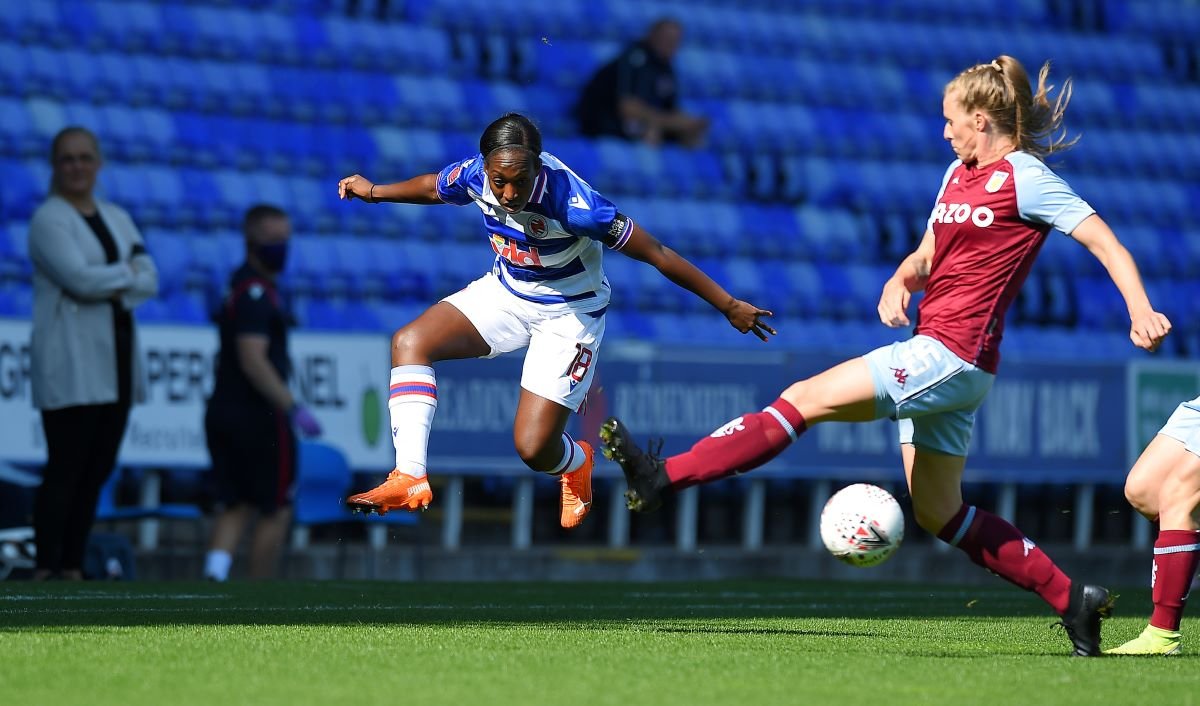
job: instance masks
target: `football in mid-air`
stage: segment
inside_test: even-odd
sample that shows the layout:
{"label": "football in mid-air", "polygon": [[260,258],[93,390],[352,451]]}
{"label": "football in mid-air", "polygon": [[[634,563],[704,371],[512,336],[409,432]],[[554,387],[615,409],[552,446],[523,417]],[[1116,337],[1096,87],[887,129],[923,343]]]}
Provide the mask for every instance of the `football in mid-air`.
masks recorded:
{"label": "football in mid-air", "polygon": [[904,517],[900,505],[889,492],[875,485],[861,483],[848,486],[835,493],[825,504],[820,519],[820,532],[826,548],[838,559],[854,566],[867,567],[876,565],[887,559],[900,546],[904,533]]}

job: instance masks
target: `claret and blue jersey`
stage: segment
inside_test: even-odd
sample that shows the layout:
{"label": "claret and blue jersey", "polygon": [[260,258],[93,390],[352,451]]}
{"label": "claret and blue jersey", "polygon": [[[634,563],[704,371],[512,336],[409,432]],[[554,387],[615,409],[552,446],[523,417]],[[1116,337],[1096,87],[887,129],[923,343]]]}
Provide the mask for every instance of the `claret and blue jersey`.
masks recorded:
{"label": "claret and blue jersey", "polygon": [[929,277],[919,309],[920,321],[917,331],[937,338],[959,357],[995,374],[1006,312],[1026,278],[1036,256],[1052,227],[1069,234],[1095,211],[1043,162],[1029,153],[1016,151],[987,166],[965,165],[958,159],[947,168],[929,224],[935,244]]}
{"label": "claret and blue jersey", "polygon": [[634,229],[632,221],[618,212],[614,204],[597,192],[553,155],[543,152],[541,156],[542,168],[536,179],[530,201],[520,213],[509,213],[503,209],[487,184],[482,154],[447,165],[438,175],[437,190],[440,198],[449,204],[464,205],[474,202],[482,211],[487,234],[496,257],[493,270],[500,282],[516,296],[528,301],[580,311],[594,312],[607,307],[611,290],[602,268],[602,247],[619,249],[625,245]]}

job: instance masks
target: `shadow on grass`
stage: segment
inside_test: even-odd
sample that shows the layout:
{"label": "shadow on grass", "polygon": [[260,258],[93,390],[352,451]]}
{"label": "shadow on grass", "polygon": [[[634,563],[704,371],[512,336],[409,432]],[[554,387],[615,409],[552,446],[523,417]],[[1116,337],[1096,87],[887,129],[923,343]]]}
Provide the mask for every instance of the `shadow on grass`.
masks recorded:
{"label": "shadow on grass", "polygon": [[[1040,617],[1050,622],[1056,617],[1037,597],[1003,585],[988,589],[922,585],[822,583],[771,580],[691,583],[399,583],[377,582],[168,583],[0,584],[0,631],[118,626],[193,625],[342,625],[371,627],[439,625],[509,625],[609,629],[620,626],[679,633],[693,632],[868,637],[879,633],[845,624],[844,620],[945,619],[972,621]],[[1122,594],[1126,616],[1149,610],[1148,592],[1141,590]],[[809,628],[766,623],[781,619],[835,621]],[[705,624],[712,620],[740,620],[738,625]]]}
{"label": "shadow on grass", "polygon": [[820,637],[876,637],[877,633],[866,631],[761,627],[715,626],[709,625],[698,625],[694,627],[653,627],[648,630],[652,632],[690,634],[752,635],[759,636]]}

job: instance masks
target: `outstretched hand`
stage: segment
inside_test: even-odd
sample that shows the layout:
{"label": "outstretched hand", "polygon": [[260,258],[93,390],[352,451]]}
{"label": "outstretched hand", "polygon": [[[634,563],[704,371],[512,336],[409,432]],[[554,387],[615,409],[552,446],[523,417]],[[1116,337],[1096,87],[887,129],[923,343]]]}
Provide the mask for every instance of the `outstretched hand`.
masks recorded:
{"label": "outstretched hand", "polygon": [[371,201],[371,189],[375,184],[360,175],[356,174],[342,179],[338,182],[338,188],[339,198],[345,200],[350,200],[356,197],[365,201]]}
{"label": "outstretched hand", "polygon": [[905,327],[911,324],[906,312],[912,295],[903,282],[893,277],[886,282],[883,288],[877,309],[880,320],[886,326],[892,328]]}
{"label": "outstretched hand", "polygon": [[724,312],[732,326],[742,333],[752,333],[764,342],[768,340],[767,334],[776,335],[776,330],[763,321],[762,317],[774,315],[770,311],[761,309],[750,303],[739,300],[735,300]]}
{"label": "outstretched hand", "polygon": [[1151,352],[1155,351],[1171,329],[1171,324],[1165,315],[1151,309],[1147,311],[1131,316],[1130,340],[1138,347]]}

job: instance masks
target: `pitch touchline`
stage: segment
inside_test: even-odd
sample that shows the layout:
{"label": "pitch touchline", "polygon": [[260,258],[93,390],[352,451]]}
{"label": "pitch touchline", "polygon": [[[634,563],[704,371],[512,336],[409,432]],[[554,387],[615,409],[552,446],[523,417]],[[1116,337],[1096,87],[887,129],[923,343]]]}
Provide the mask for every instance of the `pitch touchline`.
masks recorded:
{"label": "pitch touchline", "polygon": [[[120,609],[122,613],[234,612],[334,612],[380,610],[474,610],[481,611],[508,610],[512,611],[565,609],[580,610],[628,610],[627,606],[608,604],[599,605],[561,604],[453,605],[429,604],[405,605],[374,605],[299,606],[294,607],[276,606],[252,607],[228,606],[133,607]],[[640,610],[794,610],[798,609],[821,610],[863,606],[861,601],[845,602],[776,603],[685,603],[647,607]],[[64,613],[76,614],[106,612],[101,608],[57,608],[48,607],[0,609],[0,614],[18,615]],[[911,601],[872,601],[871,608],[896,609],[911,608]],[[841,616],[780,616],[785,617],[857,618],[856,615]],[[867,614],[861,619],[874,619]]]}
{"label": "pitch touchline", "polygon": [[52,601],[57,600],[72,601],[95,600],[129,600],[162,599],[197,600],[208,599],[229,599],[231,594],[98,594],[77,594],[56,596],[41,594],[22,594],[0,595],[0,603],[11,600],[16,601],[26,601],[41,600]]}

